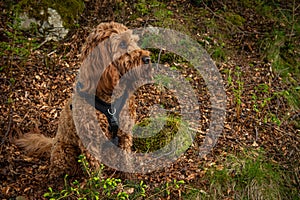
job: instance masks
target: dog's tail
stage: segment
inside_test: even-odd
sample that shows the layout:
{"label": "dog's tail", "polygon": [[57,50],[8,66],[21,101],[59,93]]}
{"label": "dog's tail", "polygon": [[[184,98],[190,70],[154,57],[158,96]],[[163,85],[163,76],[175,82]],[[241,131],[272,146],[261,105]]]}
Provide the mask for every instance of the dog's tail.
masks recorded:
{"label": "dog's tail", "polygon": [[42,134],[25,134],[20,138],[16,140],[15,139],[15,144],[20,147],[24,148],[27,153],[31,156],[44,157],[50,157],[51,149],[53,145],[54,141],[52,138],[47,137]]}

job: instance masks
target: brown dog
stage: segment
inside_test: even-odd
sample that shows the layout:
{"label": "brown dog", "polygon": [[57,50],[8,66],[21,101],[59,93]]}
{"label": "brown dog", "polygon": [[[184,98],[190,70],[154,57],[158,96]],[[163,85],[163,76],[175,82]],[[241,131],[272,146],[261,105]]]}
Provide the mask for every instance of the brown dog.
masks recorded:
{"label": "brown dog", "polygon": [[[132,136],[131,131],[135,122],[135,106],[133,93],[134,83],[132,82],[121,83],[121,79],[127,72],[132,71],[133,76],[138,77],[148,76],[151,72],[150,63],[150,52],[140,49],[137,44],[138,38],[131,30],[119,23],[112,22],[99,24],[95,31],[90,34],[82,50],[82,64],[77,82],[75,95],[82,101],[88,103],[90,108],[98,111],[98,123],[101,129],[105,134],[109,138],[122,149],[126,152],[130,152],[132,145]],[[69,100],[62,111],[57,132],[55,138],[48,138],[40,134],[28,134],[21,138],[16,140],[16,144],[22,147],[31,155],[40,156],[44,155],[50,157],[51,164],[50,169],[50,177],[57,177],[66,174],[72,175],[77,174],[79,169],[77,161],[79,154],[87,154],[86,149],[77,133],[73,118],[72,105],[72,100]],[[109,109],[113,102],[112,93],[117,99],[121,100],[115,110],[118,115],[114,116]],[[94,133],[88,131],[84,134],[89,134],[93,135]],[[95,100],[94,104],[90,99]],[[147,67],[140,67],[146,65]],[[121,130],[119,126],[123,127]]]}

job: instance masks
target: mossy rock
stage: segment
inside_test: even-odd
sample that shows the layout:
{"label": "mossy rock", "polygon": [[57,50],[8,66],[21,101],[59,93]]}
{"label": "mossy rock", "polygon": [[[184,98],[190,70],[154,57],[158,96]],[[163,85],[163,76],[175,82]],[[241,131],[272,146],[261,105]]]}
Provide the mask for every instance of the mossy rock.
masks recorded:
{"label": "mossy rock", "polygon": [[33,0],[35,1],[27,0],[21,0],[17,5],[16,9],[19,9],[19,13],[24,12],[28,13],[29,17],[34,18],[38,20],[45,21],[47,21],[49,14],[47,11],[49,7],[57,11],[62,18],[64,27],[69,28],[75,27],[74,26],[76,21],[77,20],[84,9],[84,2],[81,0],[66,0],[62,1],[54,0]]}
{"label": "mossy rock", "polygon": [[165,148],[165,150],[177,156],[186,151],[187,148],[191,145],[192,141],[191,133],[188,127],[188,123],[182,119],[178,116],[168,115],[170,116],[158,116],[154,118],[147,118],[142,121],[136,125],[133,131],[134,137],[134,150],[141,153],[147,153],[156,151]]}

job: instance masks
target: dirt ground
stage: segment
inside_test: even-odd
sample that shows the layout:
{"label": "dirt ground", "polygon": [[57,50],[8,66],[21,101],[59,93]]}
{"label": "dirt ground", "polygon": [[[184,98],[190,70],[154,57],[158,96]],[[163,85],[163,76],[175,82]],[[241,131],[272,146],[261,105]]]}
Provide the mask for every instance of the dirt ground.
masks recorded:
{"label": "dirt ground", "polygon": [[[131,28],[151,25],[158,21],[158,17],[147,13],[138,17],[133,17],[137,12],[133,2],[129,1],[120,7],[114,4],[102,5],[93,0],[85,1],[86,7],[78,22],[80,26],[72,29],[66,38],[61,43],[49,42],[32,51],[26,60],[19,58],[17,54],[13,59],[8,55],[1,55],[1,66],[11,66],[0,70],[1,105],[0,129],[0,199],[14,199],[20,195],[29,199],[42,199],[43,194],[51,187],[59,189],[63,188],[64,184],[61,180],[48,182],[49,163],[47,159],[27,156],[24,152],[13,143],[14,139],[28,132],[39,131],[49,137],[55,136],[60,113],[66,100],[72,95],[72,87],[80,65],[78,58],[82,44],[89,33],[98,23],[113,20],[124,24]],[[271,62],[264,60],[256,41],[269,31],[271,22],[261,20],[250,10],[241,10],[247,20],[242,29],[232,31],[230,35],[226,35],[226,60],[217,61],[217,66],[222,75],[227,96],[227,105],[225,126],[216,146],[205,158],[199,158],[197,151],[203,138],[200,134],[186,153],[170,166],[149,174],[136,174],[133,179],[137,181],[142,180],[152,187],[157,187],[161,184],[174,179],[183,180],[190,184],[205,188],[211,184],[202,180],[201,166],[209,166],[217,157],[226,153],[237,153],[246,149],[264,148],[269,158],[287,170],[295,174],[293,186],[298,187],[300,178],[299,169],[300,152],[299,147],[300,138],[299,127],[295,122],[300,120],[299,110],[291,109],[284,97],[280,96],[271,99],[267,106],[258,112],[253,112],[253,95],[255,91],[255,85],[267,83],[270,94],[287,89],[288,85],[284,84],[282,78],[271,69]],[[166,1],[167,8],[172,11],[173,23],[186,28],[195,40],[201,41],[206,37],[214,38],[212,30],[203,23],[203,19],[214,18],[218,10],[225,6],[220,2],[207,4],[207,14],[200,13],[200,9],[205,7],[193,4],[189,1]],[[200,108],[201,118],[201,131],[205,131],[208,125],[210,111],[203,81],[197,80],[195,87],[199,92],[198,101],[203,102]],[[4,31],[13,29],[8,25],[10,12],[4,2],[0,3],[1,15],[0,22],[1,42],[7,42],[11,39],[5,36]],[[242,103],[237,106],[234,85],[228,83],[229,69],[233,72],[242,71],[240,76],[236,73],[232,73],[232,80],[242,79],[243,83]],[[171,108],[174,104],[169,98],[170,93],[145,95],[149,91],[141,90],[137,96],[137,101],[153,101],[157,98],[165,99]],[[270,113],[275,113],[281,120],[280,126],[273,122],[263,122]],[[104,176],[119,176],[113,169],[105,168]],[[143,110],[147,110],[147,104],[139,104],[138,115],[142,118]],[[243,9],[235,6],[229,1],[226,5],[231,9]],[[189,11],[186,15],[189,21],[184,18],[183,10]],[[193,75],[193,71],[186,71],[182,72],[188,75]],[[221,33],[228,34],[229,30],[220,29]],[[74,177],[74,180],[83,178]]]}

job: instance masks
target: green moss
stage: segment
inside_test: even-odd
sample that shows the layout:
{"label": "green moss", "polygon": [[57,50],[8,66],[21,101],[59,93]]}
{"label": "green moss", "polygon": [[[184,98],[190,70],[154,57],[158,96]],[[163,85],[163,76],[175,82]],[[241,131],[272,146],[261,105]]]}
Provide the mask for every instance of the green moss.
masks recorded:
{"label": "green moss", "polygon": [[245,18],[244,18],[238,14],[237,13],[229,12],[225,12],[224,15],[226,20],[233,24],[237,26],[243,26],[243,25],[245,22],[246,21]]}
{"label": "green moss", "polygon": [[224,46],[216,46],[218,47],[214,48],[212,55],[212,58],[219,61],[226,61],[227,59],[226,50],[222,47]]}
{"label": "green moss", "polygon": [[[169,116],[158,116],[154,118],[148,118],[143,120],[143,121],[136,125],[133,132],[135,136],[133,144],[134,144],[134,149],[138,152],[144,153],[149,152],[153,152],[165,147],[172,141],[172,145],[169,147],[173,149],[168,149],[166,150],[172,152],[176,155],[180,154],[188,148],[191,143],[191,138],[187,123],[183,121],[180,117],[171,115]],[[175,138],[176,136],[176,140],[172,140]],[[173,152],[174,148],[176,150]]]}

